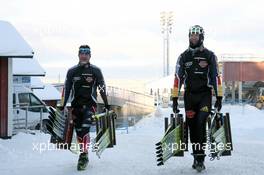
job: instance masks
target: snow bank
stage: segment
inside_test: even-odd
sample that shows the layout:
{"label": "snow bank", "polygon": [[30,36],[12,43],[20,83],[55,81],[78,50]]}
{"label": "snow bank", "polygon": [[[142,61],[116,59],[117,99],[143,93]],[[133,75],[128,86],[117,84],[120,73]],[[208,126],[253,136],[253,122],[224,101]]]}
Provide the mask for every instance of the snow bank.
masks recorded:
{"label": "snow bank", "polygon": [[[91,175],[116,175],[120,174],[125,175],[131,175],[138,174],[151,175],[193,174],[197,172],[191,168],[192,158],[189,153],[185,153],[185,157],[180,157],[172,158],[161,167],[156,167],[155,154],[155,143],[160,140],[164,131],[163,121],[163,117],[170,115],[172,109],[161,109],[161,117],[155,117],[154,114],[146,117],[142,120],[134,127],[129,129],[129,134],[122,133],[118,130],[117,137],[117,146],[111,149],[107,149],[102,155],[101,159],[97,158],[94,153],[90,153],[90,162],[86,171],[82,172],[76,172],[76,165],[78,156],[64,150],[56,151],[45,151],[41,153],[38,151],[33,151],[32,143],[36,144],[49,141],[49,135],[37,133],[36,135],[25,134],[21,133],[15,136],[10,140],[0,140],[0,174],[7,175],[25,174],[30,175],[36,174],[41,175],[53,174],[60,175],[88,174]],[[201,174],[212,174],[219,175],[225,174],[229,175],[246,174],[262,174],[264,166],[264,153],[263,149],[264,145],[264,111],[260,111],[253,107],[249,106],[237,106],[227,105],[223,107],[223,112],[230,112],[233,136],[234,148],[232,157],[224,157],[219,160],[211,161],[206,157],[206,164],[207,170]]]}

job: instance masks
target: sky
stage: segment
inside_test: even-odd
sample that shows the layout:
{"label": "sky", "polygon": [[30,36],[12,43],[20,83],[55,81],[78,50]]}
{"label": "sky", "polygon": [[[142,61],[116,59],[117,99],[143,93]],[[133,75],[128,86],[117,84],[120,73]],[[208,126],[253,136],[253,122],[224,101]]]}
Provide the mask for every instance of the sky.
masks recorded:
{"label": "sky", "polygon": [[90,45],[92,52],[91,63],[96,65],[101,68],[106,79],[153,79],[162,77],[163,71],[163,36],[161,32],[160,13],[163,11],[172,11],[174,15],[174,22],[172,32],[170,36],[170,73],[173,73],[176,61],[180,53],[184,51],[188,46],[188,30],[190,26],[197,24],[201,25],[205,31],[205,39],[204,43],[207,48],[214,51],[218,55],[226,53],[263,55],[264,41],[264,19],[263,2],[256,0],[247,1],[235,0],[202,0],[198,1],[180,0],[135,0],[131,1],[119,0],[63,0],[0,0],[0,20],[8,21],[13,24],[31,46],[35,53],[35,57],[46,71],[46,76],[44,81],[53,82],[64,81],[67,70],[74,65],[78,63],[78,47],[82,44],[86,44]]}

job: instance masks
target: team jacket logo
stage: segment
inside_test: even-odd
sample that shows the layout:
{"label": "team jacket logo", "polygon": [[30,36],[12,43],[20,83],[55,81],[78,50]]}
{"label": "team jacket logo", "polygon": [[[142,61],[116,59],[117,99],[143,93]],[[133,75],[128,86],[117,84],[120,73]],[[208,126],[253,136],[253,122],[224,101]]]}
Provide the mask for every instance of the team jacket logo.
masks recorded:
{"label": "team jacket logo", "polygon": [[73,77],[73,81],[77,81],[81,80],[81,77]]}
{"label": "team jacket logo", "polygon": [[186,62],[185,64],[186,68],[190,68],[188,67],[192,66],[193,62],[191,60],[190,62]]}
{"label": "team jacket logo", "polygon": [[85,77],[85,80],[89,83],[91,83],[93,80],[93,78],[88,76],[89,77]]}
{"label": "team jacket logo", "polygon": [[209,108],[206,106],[205,106],[201,108],[200,111],[205,112],[209,112]]}
{"label": "team jacket logo", "polygon": [[203,68],[207,67],[208,65],[207,61],[205,61],[201,60],[199,63],[200,67]]}

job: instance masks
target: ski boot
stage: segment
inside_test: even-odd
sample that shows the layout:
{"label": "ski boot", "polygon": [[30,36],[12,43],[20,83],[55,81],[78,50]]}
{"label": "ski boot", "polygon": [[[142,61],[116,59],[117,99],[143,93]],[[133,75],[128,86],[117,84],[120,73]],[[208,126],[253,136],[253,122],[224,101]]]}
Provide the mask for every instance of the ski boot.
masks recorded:
{"label": "ski boot", "polygon": [[78,171],[85,170],[87,166],[89,161],[88,157],[88,153],[81,153],[79,157],[77,168]]}
{"label": "ski boot", "polygon": [[198,161],[195,159],[194,159],[192,167],[194,169],[196,169],[197,163],[198,165]]}
{"label": "ski boot", "polygon": [[197,161],[196,165],[195,166],[195,170],[196,168],[197,172],[201,172],[201,171],[205,170],[205,166],[203,161],[199,162]]}
{"label": "ski boot", "polygon": [[201,171],[205,170],[204,160],[205,154],[192,154],[194,157],[194,161],[192,167],[192,168],[197,170],[197,172],[201,172]]}

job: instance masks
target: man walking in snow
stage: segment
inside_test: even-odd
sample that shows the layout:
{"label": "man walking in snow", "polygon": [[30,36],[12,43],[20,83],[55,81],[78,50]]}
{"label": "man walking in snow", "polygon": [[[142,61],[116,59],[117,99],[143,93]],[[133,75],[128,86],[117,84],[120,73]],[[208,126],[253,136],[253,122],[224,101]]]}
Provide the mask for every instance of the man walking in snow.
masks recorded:
{"label": "man walking in snow", "polygon": [[213,91],[217,99],[214,107],[220,110],[222,106],[222,92],[221,81],[220,77],[218,73],[218,69],[217,58],[213,52],[204,47],[203,43],[204,39],[204,31],[202,27],[198,25],[194,25],[189,30],[189,48],[182,53],[177,60],[174,84],[172,96],[173,102],[173,110],[176,114],[179,112],[178,107],[178,98],[181,87],[184,83],[184,101],[186,116],[186,120],[190,133],[190,138],[192,145],[193,154],[194,158],[193,168],[200,172],[205,169],[204,163],[205,155],[205,151],[203,148],[206,143],[206,120],[210,113],[211,110]]}
{"label": "man walking in snow", "polygon": [[73,108],[72,113],[74,117],[73,121],[76,131],[78,142],[81,146],[81,153],[79,157],[77,170],[84,170],[88,163],[88,149],[90,142],[89,130],[91,125],[93,121],[92,116],[96,111],[97,99],[96,101],[97,93],[97,87],[104,102],[106,110],[109,110],[109,107],[106,94],[106,89],[104,79],[101,70],[97,67],[91,64],[90,63],[91,53],[89,45],[80,45],[78,54],[79,58],[79,63],[73,67],[68,70],[64,87],[64,99],[63,106],[64,110],[68,110],[65,107],[71,93],[71,107]]}

